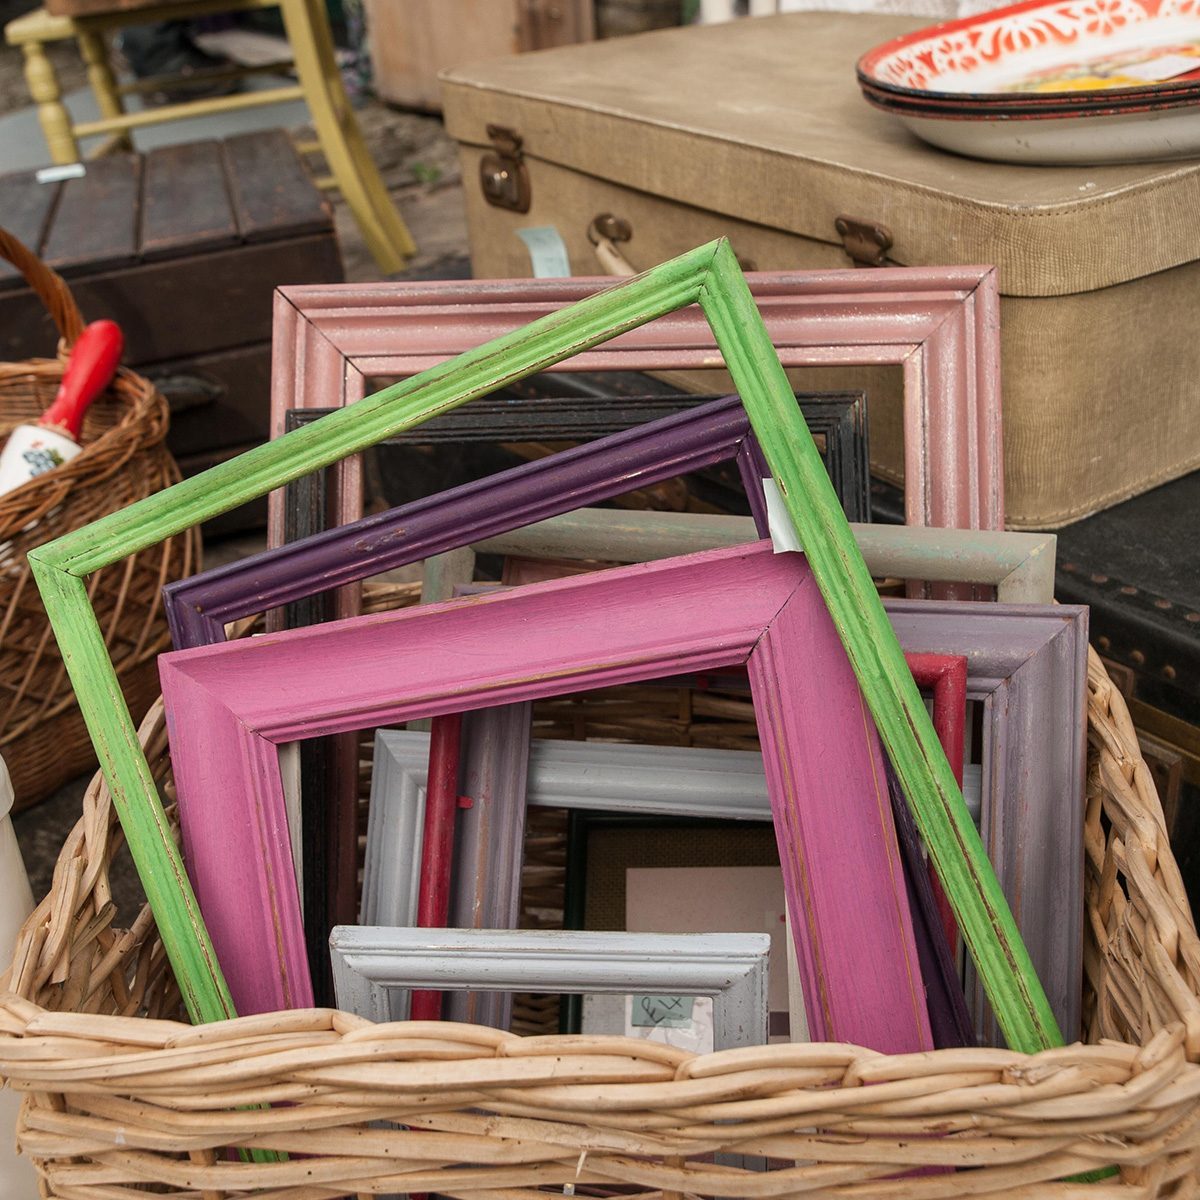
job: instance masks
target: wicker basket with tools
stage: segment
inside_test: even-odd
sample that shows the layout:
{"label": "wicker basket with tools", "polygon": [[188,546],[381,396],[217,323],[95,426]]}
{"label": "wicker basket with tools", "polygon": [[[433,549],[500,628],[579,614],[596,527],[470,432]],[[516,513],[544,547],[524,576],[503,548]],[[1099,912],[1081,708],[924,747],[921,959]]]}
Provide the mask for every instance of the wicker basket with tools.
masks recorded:
{"label": "wicker basket with tools", "polygon": [[[174,483],[180,476],[163,440],[168,426],[167,402],[148,381],[128,369],[121,369],[106,392],[90,406],[82,433],[80,455],[0,497],[0,749],[13,779],[17,809],[38,802],[66,781],[95,767],[96,759],[26,559],[27,551]],[[191,574],[198,566],[199,533],[190,530],[96,574],[89,582],[92,601],[129,707],[137,720],[158,694],[156,655],[170,645],[159,593],[163,583]],[[15,266],[48,309],[61,336],[59,358],[0,364],[0,446],[15,426],[36,420],[52,401],[63,374],[66,356],[85,324],[65,282],[11,235],[0,229],[0,256]]]}
{"label": "wicker basket with tools", "polygon": [[[22,931],[0,1007],[0,1073],[26,1094],[18,1139],[43,1173],[43,1195],[58,1200],[129,1200],[149,1194],[200,1200],[311,1200],[405,1192],[521,1200],[552,1194],[632,1195],[644,1200],[687,1195],[929,1200],[970,1195],[1016,1200],[1192,1197],[1200,1190],[1200,945],[1166,835],[1162,813],[1123,701],[1094,654],[1089,665],[1089,772],[1084,821],[1087,856],[1086,1043],[1030,1056],[986,1047],[893,1057],[841,1044],[774,1045],[698,1057],[653,1043],[606,1037],[519,1037],[480,1027],[435,1023],[380,1025],[329,1010],[269,1014],[196,1028],[180,1022],[178,997],[148,909],[120,932],[109,892],[108,869],[121,841],[105,786],[98,776],[86,794],[82,819],[64,846],[51,891]],[[142,722],[141,740],[169,797],[171,769],[160,707]],[[746,1157],[737,1166],[710,1157],[718,1150]]]}

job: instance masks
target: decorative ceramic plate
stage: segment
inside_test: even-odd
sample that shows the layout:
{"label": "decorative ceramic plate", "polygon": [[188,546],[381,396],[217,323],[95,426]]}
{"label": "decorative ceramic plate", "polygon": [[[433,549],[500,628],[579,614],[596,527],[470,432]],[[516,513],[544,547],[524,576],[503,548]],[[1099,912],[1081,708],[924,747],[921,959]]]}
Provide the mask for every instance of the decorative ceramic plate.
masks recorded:
{"label": "decorative ceramic plate", "polygon": [[964,119],[1029,119],[1074,118],[1083,119],[1112,114],[1124,114],[1170,108],[1194,107],[1200,104],[1200,94],[1196,91],[1142,93],[1135,97],[1113,96],[1107,92],[1097,93],[1087,106],[1046,98],[1019,98],[1014,102],[1001,105],[972,97],[950,98],[942,97],[912,98],[861,84],[862,95],[874,106],[895,112],[914,115],[949,116]]}
{"label": "decorative ceramic plate", "polygon": [[866,53],[857,66],[860,83],[900,97],[930,99],[937,97],[1002,105],[1036,98],[1078,104],[1085,110],[1102,93],[1105,101],[1169,91],[1200,93],[1200,0],[1028,0],[1022,3],[930,27],[893,40]]}
{"label": "decorative ceramic plate", "polygon": [[868,102],[898,117],[912,132],[935,145],[971,156],[1010,162],[1084,165],[1200,156],[1200,0],[1026,0],[1022,3],[916,31],[871,50],[858,62],[858,80]]}

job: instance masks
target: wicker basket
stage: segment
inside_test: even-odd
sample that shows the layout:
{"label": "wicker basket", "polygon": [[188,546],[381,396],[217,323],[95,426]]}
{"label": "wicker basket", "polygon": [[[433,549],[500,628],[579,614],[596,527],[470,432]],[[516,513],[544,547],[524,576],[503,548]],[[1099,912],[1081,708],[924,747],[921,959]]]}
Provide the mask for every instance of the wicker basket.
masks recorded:
{"label": "wicker basket", "polygon": [[[627,1188],[644,1199],[690,1195],[937,1199],[969,1195],[1017,1200],[1193,1197],[1200,1188],[1200,949],[1149,776],[1122,699],[1093,654],[1089,671],[1090,765],[1085,820],[1087,856],[1086,1017],[1089,1043],[1031,1056],[990,1048],[890,1057],[838,1043],[768,1047],[699,1056],[622,1038],[521,1038],[474,1026],[412,1023],[383,1026],[327,1010],[272,1014],[195,1028],[178,1022],[178,997],[148,910],[117,932],[106,873],[121,839],[100,777],[87,789],[82,819],[63,848],[51,890],[21,934],[0,1010],[0,1073],[27,1093],[18,1140],[43,1173],[43,1195],[61,1200],[130,1200],[154,1193],[195,1200],[312,1200],[403,1191],[535,1200],[541,1188]],[[141,741],[169,796],[171,775],[160,707],[143,721]],[[760,1173],[695,1158],[720,1150],[769,1157],[780,1169]],[[241,1161],[227,1147],[288,1152],[281,1161]],[[1066,1179],[1109,1164],[1119,1169],[1095,1183]]]}
{"label": "wicker basket", "polygon": [[[11,772],[18,810],[37,802],[68,780],[95,767],[95,756],[26,559],[27,551],[176,482],[180,475],[163,441],[169,420],[166,402],[147,380],[122,368],[108,391],[90,407],[83,429],[84,450],[76,458],[0,497],[0,751]],[[194,531],[165,541],[95,575],[88,584],[92,602],[127,702],[136,720],[143,715],[159,691],[155,655],[170,644],[159,593],[164,582],[191,574],[199,562],[199,535]],[[66,353],[83,328],[84,321],[64,281],[10,235],[0,229],[0,256],[18,268],[49,310],[62,337],[58,359],[0,364],[0,445],[16,425],[37,419],[51,402],[62,377]]]}

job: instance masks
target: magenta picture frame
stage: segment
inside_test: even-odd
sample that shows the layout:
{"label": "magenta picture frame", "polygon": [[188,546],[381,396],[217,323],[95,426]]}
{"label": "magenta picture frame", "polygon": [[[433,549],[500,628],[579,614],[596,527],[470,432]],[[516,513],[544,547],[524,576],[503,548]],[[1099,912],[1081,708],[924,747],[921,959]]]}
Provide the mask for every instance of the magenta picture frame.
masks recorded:
{"label": "magenta picture frame", "polygon": [[775,555],[769,541],[565,579],[502,592],[162,655],[160,666],[189,873],[239,1013],[307,1006],[311,994],[277,747],[290,741],[690,671],[746,664],[762,722],[769,789],[814,1039],[856,1042],[889,1053],[929,1049],[932,1043],[879,742],[843,648],[803,555]]}

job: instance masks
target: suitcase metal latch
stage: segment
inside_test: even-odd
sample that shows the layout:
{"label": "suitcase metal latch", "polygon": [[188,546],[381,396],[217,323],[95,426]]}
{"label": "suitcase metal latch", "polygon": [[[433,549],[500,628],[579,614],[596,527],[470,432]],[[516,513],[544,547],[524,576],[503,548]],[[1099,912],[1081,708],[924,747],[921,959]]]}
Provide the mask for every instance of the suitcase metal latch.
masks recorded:
{"label": "suitcase metal latch", "polygon": [[845,251],[856,267],[881,267],[889,264],[887,253],[893,243],[893,237],[887,227],[875,222],[866,221],[840,214],[835,221],[835,227],[841,239]]}
{"label": "suitcase metal latch", "polygon": [[528,169],[523,160],[522,137],[513,130],[503,126],[487,125],[487,134],[493,145],[493,151],[484,154],[480,162],[480,182],[485,199],[491,205],[520,213],[528,212],[531,201],[531,185]]}

